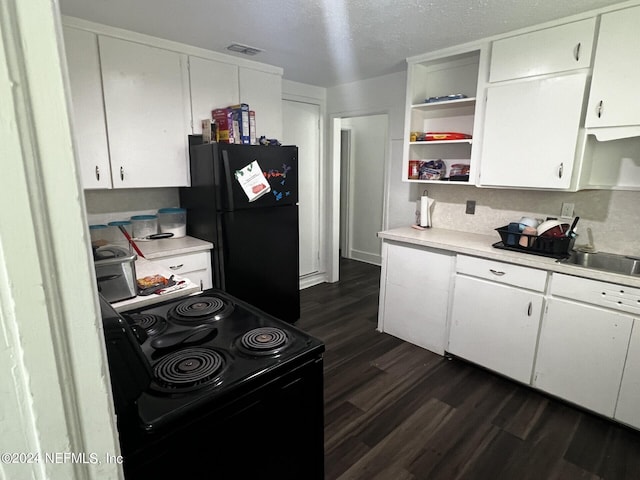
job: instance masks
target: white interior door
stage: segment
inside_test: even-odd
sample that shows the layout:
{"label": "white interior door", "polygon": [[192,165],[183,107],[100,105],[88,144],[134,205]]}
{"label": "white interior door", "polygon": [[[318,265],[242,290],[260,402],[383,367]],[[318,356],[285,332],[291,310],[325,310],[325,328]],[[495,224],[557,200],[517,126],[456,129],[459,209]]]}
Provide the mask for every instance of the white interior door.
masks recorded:
{"label": "white interior door", "polygon": [[319,235],[320,229],[320,184],[321,180],[320,169],[320,109],[320,105],[288,100],[283,100],[283,144],[298,145],[299,169],[299,230],[300,276],[310,275],[319,271],[320,241]]}

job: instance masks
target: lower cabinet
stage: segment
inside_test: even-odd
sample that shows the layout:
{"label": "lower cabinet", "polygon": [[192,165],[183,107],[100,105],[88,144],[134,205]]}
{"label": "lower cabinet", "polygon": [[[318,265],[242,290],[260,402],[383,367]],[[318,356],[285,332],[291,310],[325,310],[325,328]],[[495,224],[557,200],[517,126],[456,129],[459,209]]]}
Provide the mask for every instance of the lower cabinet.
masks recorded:
{"label": "lower cabinet", "polygon": [[453,354],[478,364],[521,382],[530,383],[536,347],[536,343],[544,295],[506,285],[460,275],[456,275],[448,350]]}
{"label": "lower cabinet", "polygon": [[384,332],[439,354],[444,355],[446,336],[447,314],[455,258],[455,254],[421,247],[405,246],[383,241],[382,251],[383,259],[381,282],[378,329]]}
{"label": "lower cabinet", "polygon": [[630,341],[617,404],[614,417],[616,420],[634,427],[640,430],[640,319],[635,318]]}
{"label": "lower cabinet", "polygon": [[151,260],[179,276],[187,278],[197,285],[200,285],[202,290],[212,288],[211,254],[210,251],[197,252],[179,255],[156,258]]}
{"label": "lower cabinet", "polygon": [[533,384],[537,388],[603,415],[613,417],[625,362],[633,318],[627,314],[610,311],[597,307],[552,297],[548,302],[546,313],[543,319]]}

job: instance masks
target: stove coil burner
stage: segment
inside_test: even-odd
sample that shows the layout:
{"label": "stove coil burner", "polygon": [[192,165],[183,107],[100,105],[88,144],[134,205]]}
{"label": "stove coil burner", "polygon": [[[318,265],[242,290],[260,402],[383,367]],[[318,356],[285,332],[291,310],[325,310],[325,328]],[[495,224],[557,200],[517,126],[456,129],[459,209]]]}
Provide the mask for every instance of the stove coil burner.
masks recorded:
{"label": "stove coil burner", "polygon": [[229,315],[233,310],[233,305],[217,297],[195,297],[182,302],[172,308],[169,314],[171,319],[180,324],[187,325],[196,325],[202,322],[202,320],[219,320]]}
{"label": "stove coil burner", "polygon": [[240,345],[244,351],[256,355],[274,355],[278,353],[288,345],[289,339],[286,332],[278,328],[270,327],[263,327],[254,329],[244,334],[240,340]]}
{"label": "stove coil burner", "polygon": [[167,324],[166,320],[162,316],[148,313],[141,313],[137,314],[132,314],[128,315],[135,325],[137,325],[144,329],[149,337],[154,336],[162,332],[166,329]]}
{"label": "stove coil burner", "polygon": [[190,347],[175,351],[161,358],[155,365],[153,369],[156,382],[165,391],[188,391],[197,389],[213,383],[217,379],[225,364],[225,358],[216,351],[208,348],[198,347]]}

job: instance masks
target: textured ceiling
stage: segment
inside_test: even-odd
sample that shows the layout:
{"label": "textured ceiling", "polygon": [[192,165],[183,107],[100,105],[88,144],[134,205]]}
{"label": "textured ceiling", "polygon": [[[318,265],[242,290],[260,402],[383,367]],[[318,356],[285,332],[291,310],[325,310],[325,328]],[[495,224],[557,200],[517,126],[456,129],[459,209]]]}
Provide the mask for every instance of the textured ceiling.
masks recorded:
{"label": "textured ceiling", "polygon": [[284,68],[285,79],[325,87],[332,86],[403,70],[407,57],[506,32],[621,2],[615,0],[282,0],[59,0],[62,14],[226,53],[226,46],[235,42],[265,50],[250,59]]}

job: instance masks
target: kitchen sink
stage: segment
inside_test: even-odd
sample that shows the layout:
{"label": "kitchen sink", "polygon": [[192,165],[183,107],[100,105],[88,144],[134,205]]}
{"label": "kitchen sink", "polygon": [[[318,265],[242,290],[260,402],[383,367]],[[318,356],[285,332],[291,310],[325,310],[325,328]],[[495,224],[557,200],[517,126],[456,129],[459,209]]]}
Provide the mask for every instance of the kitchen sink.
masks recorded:
{"label": "kitchen sink", "polygon": [[573,250],[568,258],[560,260],[558,262],[569,264],[615,273],[630,275],[640,275],[640,258],[603,252],[583,252]]}

